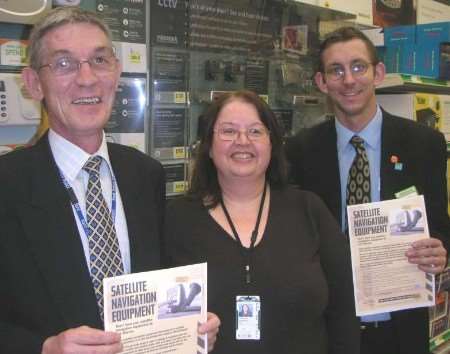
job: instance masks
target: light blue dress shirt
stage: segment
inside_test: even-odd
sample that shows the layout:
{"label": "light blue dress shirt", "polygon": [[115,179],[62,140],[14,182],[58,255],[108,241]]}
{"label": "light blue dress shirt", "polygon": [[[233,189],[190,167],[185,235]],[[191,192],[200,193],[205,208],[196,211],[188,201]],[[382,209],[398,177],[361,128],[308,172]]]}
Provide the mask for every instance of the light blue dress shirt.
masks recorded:
{"label": "light blue dress shirt", "polygon": [[[335,122],[337,137],[337,148],[339,164],[340,179],[341,191],[342,231],[345,231],[347,223],[346,216],[346,189],[349,171],[356,154],[355,148],[350,143],[350,139],[356,134],[364,140],[364,145],[369,161],[371,185],[371,201],[374,202],[380,201],[380,172],[381,150],[381,141],[382,115],[381,109],[378,105],[375,116],[364,129],[356,133],[343,126],[336,118]],[[363,322],[385,321],[390,319],[390,313],[385,313],[374,315],[360,317]]]}

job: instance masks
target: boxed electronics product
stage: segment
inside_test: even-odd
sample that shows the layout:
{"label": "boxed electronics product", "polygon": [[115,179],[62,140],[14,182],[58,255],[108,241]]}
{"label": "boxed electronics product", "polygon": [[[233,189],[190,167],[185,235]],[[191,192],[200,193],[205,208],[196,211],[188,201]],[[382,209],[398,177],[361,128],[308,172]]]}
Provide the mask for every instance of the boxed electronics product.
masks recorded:
{"label": "boxed electronics product", "polygon": [[434,0],[417,0],[417,18],[416,23],[419,24],[434,23],[441,22],[450,21],[450,15],[449,6],[444,3],[439,2]]}
{"label": "boxed electronics product", "polygon": [[373,24],[377,26],[384,27],[403,25],[415,24],[416,16],[416,10],[414,4],[412,0],[373,0]]}
{"label": "boxed electronics product", "polygon": [[369,26],[373,26],[372,5],[372,1],[359,1],[337,0],[318,0],[315,5],[353,14],[356,16],[355,22],[359,24],[364,24]]}
{"label": "boxed electronics product", "polygon": [[414,44],[416,41],[416,26],[412,25],[407,25],[403,26],[399,26],[391,27],[384,28],[384,44],[387,46],[395,46],[407,44]]}
{"label": "boxed electronics product", "polygon": [[23,84],[20,74],[8,73],[0,73],[0,125],[38,125],[41,117],[41,107],[40,102],[33,100],[29,95]]}
{"label": "boxed electronics product", "polygon": [[449,72],[448,74],[448,47],[444,44],[450,42],[450,22],[443,22],[439,23],[433,23],[414,26],[400,26],[385,28],[384,38],[385,48],[383,52],[384,56],[384,62],[388,72],[395,72],[416,75],[433,78],[440,78],[448,81]]}
{"label": "boxed electronics product", "polygon": [[432,43],[437,45],[442,42],[446,42],[450,41],[450,22],[441,22],[439,23],[434,23],[418,25],[416,27],[416,40],[417,44],[432,44]]}
{"label": "boxed electronics product", "polygon": [[439,78],[442,80],[450,80],[450,42],[443,42],[441,43],[440,43],[439,64]]}
{"label": "boxed electronics product", "polygon": [[441,99],[441,95],[422,93],[407,93],[403,94],[385,94],[377,95],[377,102],[388,112],[395,115],[409,119],[415,120],[419,123],[435,129],[441,130],[443,126],[443,120]]}

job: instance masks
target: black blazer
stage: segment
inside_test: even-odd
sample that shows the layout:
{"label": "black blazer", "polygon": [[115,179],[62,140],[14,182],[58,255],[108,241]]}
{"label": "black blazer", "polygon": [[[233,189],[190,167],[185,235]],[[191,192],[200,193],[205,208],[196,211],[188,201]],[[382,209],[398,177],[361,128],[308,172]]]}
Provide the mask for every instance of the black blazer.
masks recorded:
{"label": "black blazer", "polygon": [[[41,353],[42,344],[45,339],[66,329],[86,325],[98,328],[103,327],[99,316],[88,268],[68,195],[60,179],[46,135],[35,146],[0,157],[0,353],[28,354]],[[127,222],[130,246],[132,272],[138,272],[160,268],[161,235],[163,222],[165,186],[163,169],[159,163],[134,149],[114,144],[108,144],[109,155],[122,200]]]}
{"label": "black blazer", "polygon": [[[393,116],[383,110],[380,176],[380,200],[394,199],[397,192],[414,185],[420,194],[424,194],[431,236],[440,238],[449,251],[450,224],[447,211],[446,150],[446,141],[441,133],[406,119]],[[339,223],[341,223],[341,192],[337,148],[337,138],[334,119],[302,131],[286,143],[286,150],[291,169],[290,174],[293,182],[302,188],[317,193],[324,201]],[[414,354],[428,354],[428,328],[427,309],[393,312],[393,319],[397,326],[402,349],[401,353]],[[395,170],[390,156],[396,156],[403,165],[403,170]]]}

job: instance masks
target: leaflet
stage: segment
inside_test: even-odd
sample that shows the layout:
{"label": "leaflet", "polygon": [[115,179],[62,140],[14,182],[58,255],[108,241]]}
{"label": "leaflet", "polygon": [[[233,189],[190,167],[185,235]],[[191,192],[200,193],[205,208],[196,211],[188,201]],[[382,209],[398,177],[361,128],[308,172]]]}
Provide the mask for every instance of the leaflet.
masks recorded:
{"label": "leaflet", "polygon": [[412,308],[430,306],[434,305],[435,298],[434,289],[434,276],[426,273],[418,269],[417,265],[408,263],[405,253],[413,242],[422,239],[429,238],[427,219],[423,196],[416,196],[406,198],[349,206],[347,208],[356,312],[357,316],[361,316]]}
{"label": "leaflet", "polygon": [[124,347],[123,354],[177,353],[188,354],[207,353],[207,340],[206,335],[198,335],[197,328],[200,323],[206,322],[207,312],[207,267],[205,263],[154,271],[130,274],[104,279],[104,320],[105,330],[120,333]]}

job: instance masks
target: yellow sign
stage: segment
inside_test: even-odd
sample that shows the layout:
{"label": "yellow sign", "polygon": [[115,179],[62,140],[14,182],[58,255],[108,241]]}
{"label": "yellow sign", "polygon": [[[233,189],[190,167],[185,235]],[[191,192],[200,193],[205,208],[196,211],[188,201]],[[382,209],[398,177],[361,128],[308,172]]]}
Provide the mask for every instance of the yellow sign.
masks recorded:
{"label": "yellow sign", "polygon": [[182,104],[186,103],[186,93],[184,92],[174,92],[174,102],[178,104]]}
{"label": "yellow sign", "polygon": [[185,183],[184,181],[180,181],[178,182],[174,182],[173,185],[173,192],[177,193],[181,193],[185,191]]}
{"label": "yellow sign", "polygon": [[186,157],[185,156],[185,147],[174,147],[173,150],[173,158],[177,159]]}
{"label": "yellow sign", "polygon": [[434,94],[420,93],[416,93],[415,98],[415,120],[420,123],[428,126],[434,129],[440,130],[442,126],[442,113],[440,100],[439,96]]}

